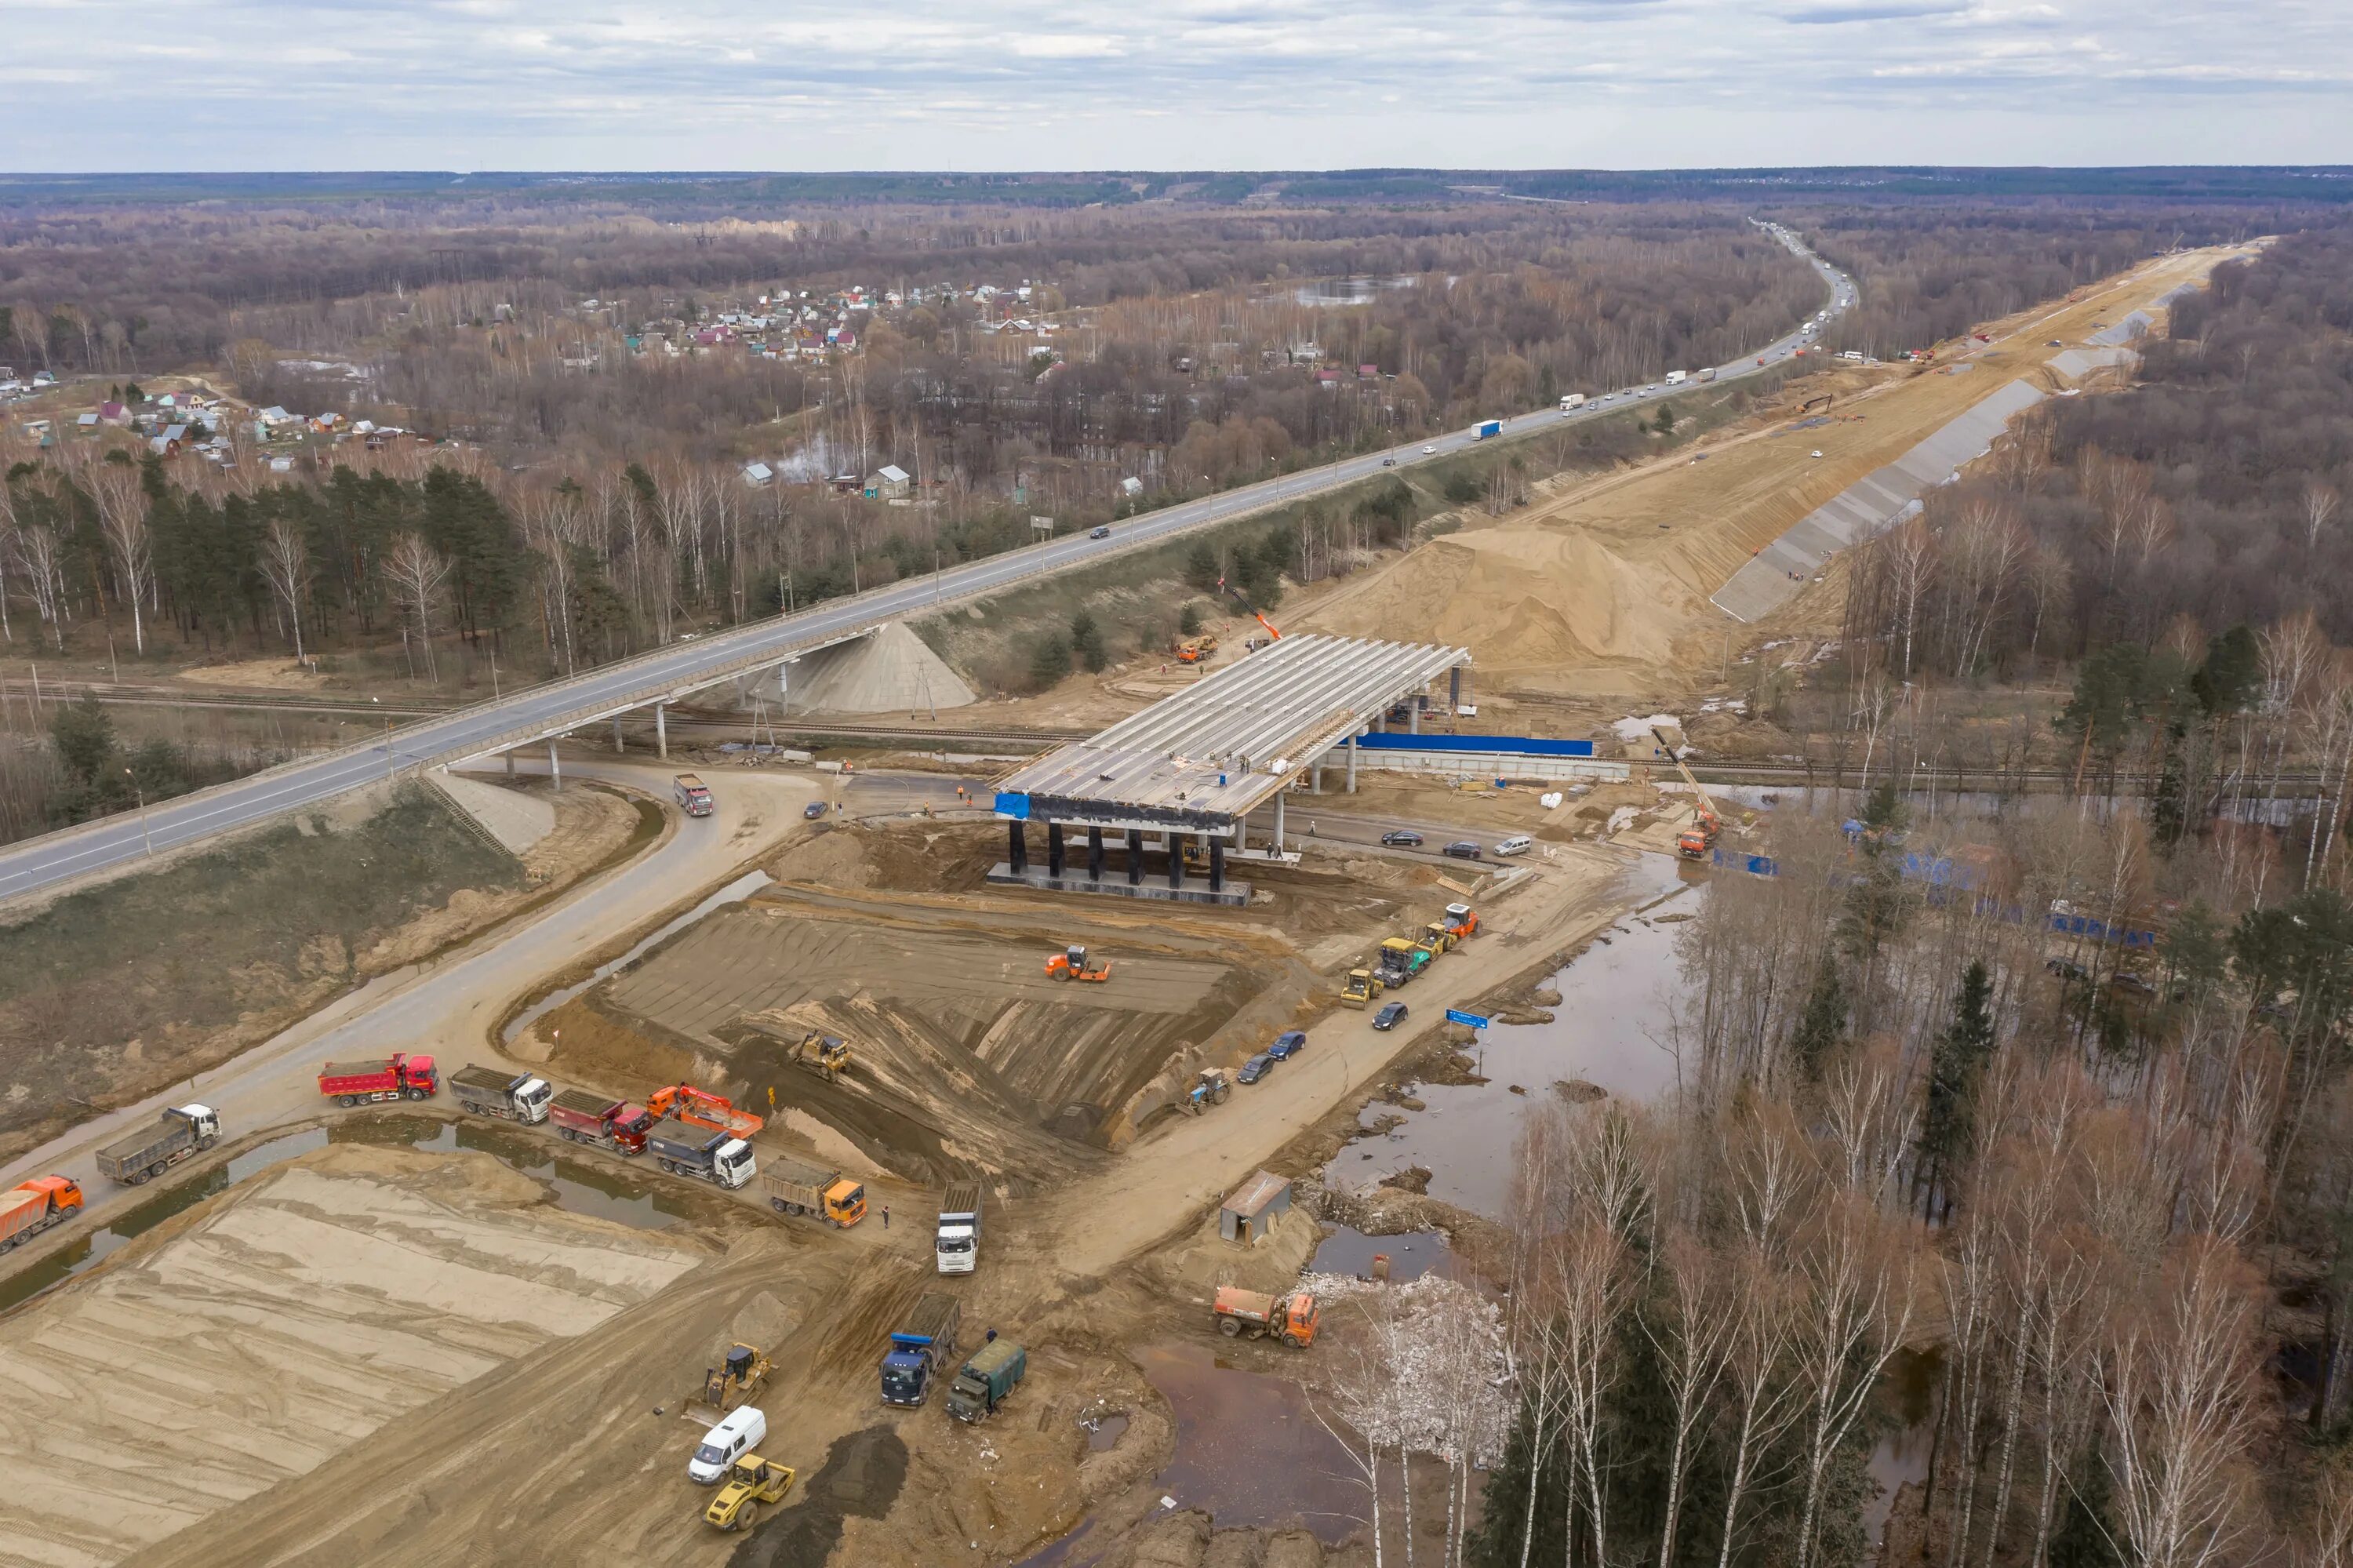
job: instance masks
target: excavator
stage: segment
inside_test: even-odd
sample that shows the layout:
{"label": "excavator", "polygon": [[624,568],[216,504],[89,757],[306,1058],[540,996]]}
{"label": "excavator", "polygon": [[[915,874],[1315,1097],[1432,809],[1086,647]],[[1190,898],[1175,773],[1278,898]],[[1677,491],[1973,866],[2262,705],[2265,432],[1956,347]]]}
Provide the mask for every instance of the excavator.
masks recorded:
{"label": "excavator", "polygon": [[1045,961],[1044,971],[1048,978],[1061,980],[1101,982],[1107,980],[1111,970],[1110,960],[1104,960],[1097,967],[1089,969],[1087,949],[1082,945],[1071,945],[1064,952],[1051,956]]}
{"label": "excavator", "polygon": [[825,1034],[820,1031],[809,1030],[792,1052],[792,1059],[811,1071],[820,1074],[829,1082],[837,1082],[851,1066],[854,1054],[849,1043],[839,1037]]}
{"label": "excavator", "polygon": [[1721,821],[1712,801],[1662,730],[1652,726],[1653,735],[1694,796],[1693,825],[1678,835],[1677,847],[1680,857],[1694,860],[1705,860],[1713,849],[1721,832]]}

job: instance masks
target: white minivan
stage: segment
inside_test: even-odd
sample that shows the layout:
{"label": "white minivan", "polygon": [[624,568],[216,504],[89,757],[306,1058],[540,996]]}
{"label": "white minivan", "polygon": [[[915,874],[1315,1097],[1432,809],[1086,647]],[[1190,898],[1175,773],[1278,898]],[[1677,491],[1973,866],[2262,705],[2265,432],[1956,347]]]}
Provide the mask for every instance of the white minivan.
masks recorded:
{"label": "white minivan", "polygon": [[1525,834],[1507,838],[1495,844],[1493,853],[1498,856],[1514,856],[1524,854],[1532,847],[1532,839]]}
{"label": "white minivan", "polygon": [[725,1478],[734,1462],[765,1440],[767,1431],[763,1411],[746,1404],[736,1409],[709,1429],[704,1443],[696,1449],[689,1464],[689,1478],[698,1485],[715,1486]]}

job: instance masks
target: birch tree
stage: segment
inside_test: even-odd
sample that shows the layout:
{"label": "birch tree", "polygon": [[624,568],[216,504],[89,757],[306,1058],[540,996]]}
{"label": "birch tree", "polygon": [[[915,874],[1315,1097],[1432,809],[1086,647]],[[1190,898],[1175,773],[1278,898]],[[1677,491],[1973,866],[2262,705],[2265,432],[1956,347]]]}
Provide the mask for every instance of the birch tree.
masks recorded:
{"label": "birch tree", "polygon": [[310,595],[311,571],[308,546],[299,524],[289,516],[273,516],[261,545],[259,567],[278,605],[281,606],[291,627],[296,660],[300,663],[303,658],[302,617]]}
{"label": "birch tree", "polygon": [[413,531],[397,536],[385,558],[384,568],[393,601],[415,625],[426,653],[429,678],[438,683],[438,669],[431,640],[431,618],[451,569],[451,563],[437,552]]}

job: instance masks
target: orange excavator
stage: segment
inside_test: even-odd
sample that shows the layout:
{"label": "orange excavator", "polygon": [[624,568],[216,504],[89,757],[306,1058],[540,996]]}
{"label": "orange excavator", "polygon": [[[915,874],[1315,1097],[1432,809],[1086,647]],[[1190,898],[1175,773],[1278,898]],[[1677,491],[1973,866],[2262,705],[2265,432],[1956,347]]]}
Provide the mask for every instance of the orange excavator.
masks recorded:
{"label": "orange excavator", "polygon": [[726,1097],[682,1083],[659,1088],[647,1100],[647,1109],[657,1118],[673,1117],[682,1121],[706,1127],[747,1139],[763,1128],[765,1118],[752,1112],[736,1109]]}
{"label": "orange excavator", "polygon": [[1107,980],[1111,970],[1110,960],[1105,960],[1097,967],[1089,969],[1087,949],[1082,945],[1071,945],[1063,952],[1051,956],[1045,961],[1044,973],[1048,978],[1067,981],[1103,982]]}
{"label": "orange excavator", "polygon": [[1652,726],[1652,732],[1665,754],[1675,766],[1694,796],[1693,824],[1678,835],[1677,847],[1682,859],[1707,860],[1721,832],[1721,821],[1712,801],[1661,729]]}

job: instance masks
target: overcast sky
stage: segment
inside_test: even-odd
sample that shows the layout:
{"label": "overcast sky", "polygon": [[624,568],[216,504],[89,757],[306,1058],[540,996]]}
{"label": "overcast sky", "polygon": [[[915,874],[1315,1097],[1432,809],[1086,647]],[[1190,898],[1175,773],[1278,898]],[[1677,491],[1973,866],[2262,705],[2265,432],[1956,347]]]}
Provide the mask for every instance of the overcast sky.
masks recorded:
{"label": "overcast sky", "polygon": [[23,171],[406,169],[950,169],[1684,166],[1839,164],[2337,163],[2353,161],[2353,0],[1227,0],[1011,5],[1000,0],[690,0],[669,5],[581,0],[0,0],[0,165]]}

